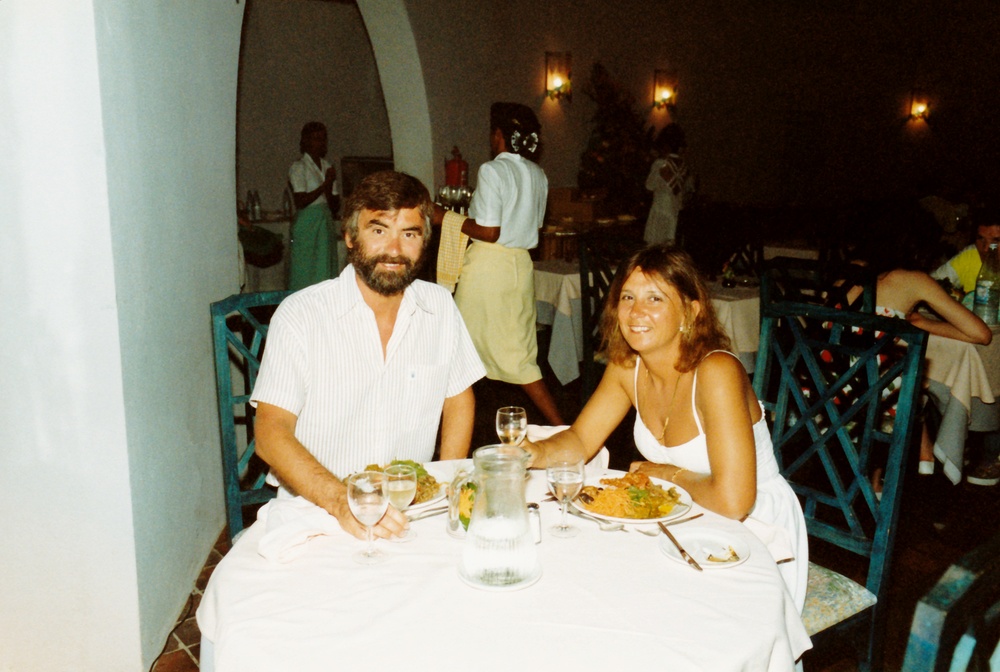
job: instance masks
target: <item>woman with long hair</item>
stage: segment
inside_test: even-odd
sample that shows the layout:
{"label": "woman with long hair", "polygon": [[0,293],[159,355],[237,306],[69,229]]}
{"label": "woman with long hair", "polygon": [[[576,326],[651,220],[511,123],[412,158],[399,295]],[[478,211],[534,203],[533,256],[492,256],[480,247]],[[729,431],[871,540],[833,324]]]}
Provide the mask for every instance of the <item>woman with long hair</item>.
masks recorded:
{"label": "woman with long hair", "polygon": [[785,536],[795,560],[778,565],[791,595],[801,612],[805,597],[808,553],[805,521],[797,498],[780,475],[762,408],[738,359],[729,351],[730,343],[715,314],[709,294],[689,254],[673,246],[657,245],[638,251],[623,264],[612,283],[602,317],[603,348],[609,363],[599,386],[571,427],[547,440],[524,444],[535,467],[544,467],[552,451],[570,451],[589,461],[632,408],[637,410],[634,432],[635,444],[645,460],[633,463],[630,469],[680,485],[700,506],[730,518],[743,521],[749,517]]}

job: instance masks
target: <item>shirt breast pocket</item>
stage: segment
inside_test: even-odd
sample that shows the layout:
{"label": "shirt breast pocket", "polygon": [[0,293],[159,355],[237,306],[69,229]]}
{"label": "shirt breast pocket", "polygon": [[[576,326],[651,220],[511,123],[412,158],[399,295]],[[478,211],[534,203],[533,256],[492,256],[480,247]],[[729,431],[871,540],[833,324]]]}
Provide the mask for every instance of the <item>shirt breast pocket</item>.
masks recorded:
{"label": "shirt breast pocket", "polygon": [[440,365],[409,365],[404,371],[402,408],[401,413],[409,414],[411,410],[417,412],[421,421],[426,420],[436,424],[440,416],[442,405],[446,395],[448,379],[448,370],[446,366]]}

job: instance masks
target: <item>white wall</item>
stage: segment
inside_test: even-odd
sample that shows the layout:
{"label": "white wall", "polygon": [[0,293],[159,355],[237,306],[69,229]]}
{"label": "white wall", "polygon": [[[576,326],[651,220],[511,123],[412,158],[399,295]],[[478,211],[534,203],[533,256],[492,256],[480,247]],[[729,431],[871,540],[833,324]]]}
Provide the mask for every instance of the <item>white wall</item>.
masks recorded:
{"label": "white wall", "polygon": [[171,628],[223,523],[222,500],[208,304],[237,289],[234,196],[236,66],[243,5],[182,0],[121,3],[110,0],[44,0],[36,2],[0,2],[0,259],[0,370],[4,371],[0,395],[0,506],[4,552],[0,556],[0,670],[147,670]]}

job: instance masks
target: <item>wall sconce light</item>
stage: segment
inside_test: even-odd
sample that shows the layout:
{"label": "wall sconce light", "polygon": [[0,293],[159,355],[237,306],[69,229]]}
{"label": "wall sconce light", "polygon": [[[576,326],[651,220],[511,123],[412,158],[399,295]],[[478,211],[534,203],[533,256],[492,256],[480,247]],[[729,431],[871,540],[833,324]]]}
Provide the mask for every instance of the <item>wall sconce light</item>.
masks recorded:
{"label": "wall sconce light", "polygon": [[552,100],[562,100],[571,101],[572,94],[571,83],[571,54],[567,52],[545,52],[545,70],[546,74],[545,95]]}
{"label": "wall sconce light", "polygon": [[913,120],[926,120],[929,113],[929,109],[928,100],[925,94],[919,89],[915,89],[911,94],[910,117]]}
{"label": "wall sconce light", "polygon": [[674,72],[670,70],[662,70],[658,69],[654,71],[653,104],[654,109],[671,109],[676,105],[677,87],[677,78]]}

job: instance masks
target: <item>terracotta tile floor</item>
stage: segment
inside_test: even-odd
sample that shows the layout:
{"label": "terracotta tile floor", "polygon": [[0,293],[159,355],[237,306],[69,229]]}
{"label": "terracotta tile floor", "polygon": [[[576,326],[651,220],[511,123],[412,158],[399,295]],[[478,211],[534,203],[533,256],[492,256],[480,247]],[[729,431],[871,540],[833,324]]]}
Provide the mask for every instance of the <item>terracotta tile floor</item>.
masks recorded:
{"label": "terracotta tile floor", "polygon": [[[949,565],[997,532],[995,523],[984,524],[979,512],[996,511],[1000,502],[1000,486],[986,487],[964,484],[954,486],[937,472],[934,476],[907,475],[896,543],[896,557],[890,582],[888,629],[885,645],[885,670],[900,670],[913,613],[917,602],[934,584]],[[194,615],[212,571],[230,547],[224,530],[208,558],[194,590],[163,650],[150,672],[188,672],[198,670],[200,633]],[[520,388],[487,381],[475,386],[478,412],[474,430],[473,446],[495,442],[493,409],[505,405],[522,405],[528,409],[529,417],[539,418]],[[626,470],[631,459],[638,459],[631,438],[631,417],[607,442],[612,453],[612,467]],[[579,410],[579,384],[562,387],[548,373],[546,380],[565,417],[574,419]],[[852,672],[857,669],[855,664],[821,655],[806,655],[806,672]],[[820,562],[823,550],[811,549],[811,558]],[[970,442],[978,439],[972,434]]]}
{"label": "terracotta tile floor", "polygon": [[213,570],[230,547],[227,533],[224,529],[209,555],[196,583],[195,587],[179,617],[173,631],[169,636],[162,652],[152,667],[150,672],[198,672],[199,665],[200,632],[195,618],[195,614],[206,586]]}

